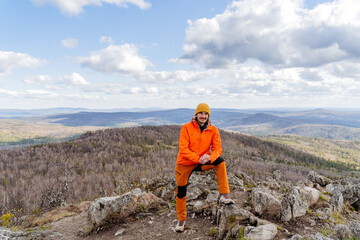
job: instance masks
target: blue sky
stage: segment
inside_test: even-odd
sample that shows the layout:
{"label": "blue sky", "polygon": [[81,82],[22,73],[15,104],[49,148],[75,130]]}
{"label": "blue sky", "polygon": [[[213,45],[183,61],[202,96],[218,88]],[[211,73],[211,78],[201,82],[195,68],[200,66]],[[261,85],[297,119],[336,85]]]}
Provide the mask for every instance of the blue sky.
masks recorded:
{"label": "blue sky", "polygon": [[355,0],[326,1],[322,0],[251,0],[233,1],[211,0],[171,0],[167,1],[147,0],[1,0],[0,5],[0,108],[19,108],[26,109],[60,107],[108,108],[159,107],[163,108],[194,107],[201,102],[207,102],[211,107],[228,108],[331,107],[357,107],[360,99],[360,44],[360,3]]}

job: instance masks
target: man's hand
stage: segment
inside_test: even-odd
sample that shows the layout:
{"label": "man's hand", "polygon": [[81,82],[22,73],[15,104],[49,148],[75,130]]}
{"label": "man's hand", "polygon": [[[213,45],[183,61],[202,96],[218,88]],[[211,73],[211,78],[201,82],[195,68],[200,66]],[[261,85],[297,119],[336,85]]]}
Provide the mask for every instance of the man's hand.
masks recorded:
{"label": "man's hand", "polygon": [[210,155],[206,154],[204,154],[204,155],[200,157],[199,162],[200,164],[204,164],[208,162],[209,160],[210,162]]}

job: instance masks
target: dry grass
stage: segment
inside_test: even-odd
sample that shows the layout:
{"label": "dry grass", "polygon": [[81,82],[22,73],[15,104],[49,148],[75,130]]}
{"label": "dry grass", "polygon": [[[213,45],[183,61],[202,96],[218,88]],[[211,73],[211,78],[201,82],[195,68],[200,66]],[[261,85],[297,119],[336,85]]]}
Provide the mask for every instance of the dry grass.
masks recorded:
{"label": "dry grass", "polygon": [[9,119],[0,119],[0,142],[19,141],[25,139],[29,139],[39,137],[47,137],[57,139],[61,139],[69,137],[75,135],[84,133],[87,131],[93,131],[105,128],[101,127],[88,126],[76,127],[70,127],[64,126],[60,124],[48,123],[34,123],[26,121],[21,120]]}
{"label": "dry grass", "polygon": [[47,224],[55,222],[67,217],[74,216],[79,214],[87,209],[91,202],[82,202],[80,206],[59,207],[55,209],[48,212],[46,212],[42,214],[37,214],[29,216],[26,219],[22,224],[25,228],[30,228],[34,227],[43,226]]}
{"label": "dry grass", "polygon": [[307,152],[326,159],[332,161],[338,161],[338,162],[354,164],[360,167],[360,141],[346,140],[334,140],[330,139],[309,137],[305,137],[294,135],[273,135],[266,138],[280,143],[290,146],[295,149]]}

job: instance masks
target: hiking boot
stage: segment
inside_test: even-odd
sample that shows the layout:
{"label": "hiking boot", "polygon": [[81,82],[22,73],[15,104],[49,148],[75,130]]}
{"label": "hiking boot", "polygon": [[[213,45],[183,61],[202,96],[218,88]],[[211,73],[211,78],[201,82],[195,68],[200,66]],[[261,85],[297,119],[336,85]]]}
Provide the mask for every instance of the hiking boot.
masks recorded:
{"label": "hiking boot", "polygon": [[175,229],[177,233],[178,232],[183,232],[184,231],[185,221],[178,221],[178,222]]}
{"label": "hiking boot", "polygon": [[227,195],[229,194],[222,194],[219,201],[220,201],[221,204],[229,205],[230,204],[234,204],[235,202]]}

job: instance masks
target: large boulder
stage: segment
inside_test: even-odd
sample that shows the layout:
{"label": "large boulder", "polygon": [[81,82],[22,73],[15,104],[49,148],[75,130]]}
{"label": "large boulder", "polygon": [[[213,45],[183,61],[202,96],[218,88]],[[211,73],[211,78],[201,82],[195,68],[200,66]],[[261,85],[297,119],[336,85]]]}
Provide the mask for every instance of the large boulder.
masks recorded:
{"label": "large boulder", "polygon": [[276,226],[273,224],[264,224],[266,225],[261,225],[257,227],[251,229],[248,233],[244,234],[245,239],[258,240],[273,240],[277,234],[278,231]]}
{"label": "large boulder", "polygon": [[345,185],[335,184],[331,184],[333,183],[326,185],[326,191],[331,194],[334,194],[335,190],[336,191],[344,192],[345,188]]}
{"label": "large boulder", "polygon": [[243,221],[248,219],[254,215],[250,212],[246,210],[239,207],[239,206],[235,204],[231,204],[229,205],[224,205],[222,208],[222,210],[226,219],[233,217],[237,220],[239,221]]}
{"label": "large boulder", "polygon": [[316,189],[308,187],[301,187],[297,186],[290,189],[287,193],[283,199],[281,203],[281,220],[286,222],[298,217],[305,215],[309,207],[317,202],[321,193]]}
{"label": "large boulder", "polygon": [[326,186],[326,190],[331,194],[335,195],[335,197],[333,198],[337,198],[340,202],[340,206],[341,204],[341,199],[340,194],[335,192],[340,192],[343,198],[343,202],[346,201],[350,203],[356,210],[360,210],[360,184],[353,184],[350,180],[348,184],[346,184],[342,181],[341,180],[341,184],[329,184]]}
{"label": "large boulder", "polygon": [[124,220],[129,216],[137,212],[145,211],[146,209],[153,208],[159,208],[161,204],[166,204],[163,200],[157,197],[151,193],[146,192],[142,192],[138,187],[129,192],[118,196],[98,198],[92,202],[88,209],[88,220],[91,225],[95,228],[102,226],[110,222],[120,222]]}
{"label": "large boulder", "polygon": [[281,220],[285,222],[289,221],[297,217],[302,216],[306,214],[306,210],[308,207],[304,201],[300,200],[298,195],[294,195],[286,197],[282,200],[281,205]]}
{"label": "large boulder", "polygon": [[201,212],[205,209],[209,209],[217,205],[218,199],[220,195],[218,191],[211,191],[207,196],[205,200],[198,200],[188,201],[188,206],[191,206],[191,212],[197,213]]}
{"label": "large boulder", "polygon": [[356,185],[347,185],[343,191],[342,192],[344,199],[344,200],[348,201],[352,204],[359,200],[360,194],[360,184]]}
{"label": "large boulder", "polygon": [[332,180],[321,175],[320,175],[314,171],[310,171],[307,176],[307,177],[311,182],[316,183],[322,186],[326,186],[327,184],[332,183]]}
{"label": "large boulder", "polygon": [[263,188],[254,188],[252,191],[252,202],[254,210],[255,213],[261,216],[262,215],[271,216],[277,218],[279,218],[281,213],[281,202],[275,197],[271,194],[270,190]]}
{"label": "large boulder", "polygon": [[219,232],[218,237],[219,239],[223,239],[226,235],[226,231],[231,231],[231,227],[230,226],[234,225],[235,227],[235,223],[240,223],[244,221],[248,221],[254,215],[250,212],[241,208],[237,205],[236,204],[232,204],[230,205],[226,205],[220,208],[218,216],[219,228]]}
{"label": "large boulder", "polygon": [[352,205],[354,206],[356,210],[359,210],[360,208],[360,184],[355,184],[357,185],[348,184],[342,192],[343,197],[345,201],[347,201]]}
{"label": "large boulder", "polygon": [[344,199],[342,193],[339,191],[335,191],[332,196],[330,200],[330,202],[333,206],[335,211],[341,212],[343,208],[344,204]]}
{"label": "large boulder", "polygon": [[210,191],[205,185],[206,184],[199,183],[197,184],[192,184],[187,187],[187,201],[199,199],[198,198],[201,196],[205,194]]}
{"label": "large boulder", "polygon": [[300,187],[300,191],[303,196],[304,194],[304,196],[308,202],[309,206],[313,206],[316,202],[317,203],[320,197],[320,191],[314,188],[309,187],[305,186],[304,187]]}

